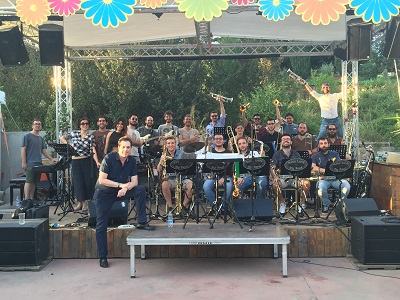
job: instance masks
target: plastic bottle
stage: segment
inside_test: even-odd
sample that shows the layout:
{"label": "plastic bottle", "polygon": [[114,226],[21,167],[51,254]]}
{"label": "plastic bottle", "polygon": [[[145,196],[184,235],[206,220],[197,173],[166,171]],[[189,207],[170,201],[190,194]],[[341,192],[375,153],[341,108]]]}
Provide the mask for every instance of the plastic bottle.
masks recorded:
{"label": "plastic bottle", "polygon": [[168,227],[171,228],[173,227],[173,218],[172,211],[169,211],[168,216]]}
{"label": "plastic bottle", "polygon": [[21,204],[19,196],[17,196],[15,200],[15,205],[17,208],[20,207]]}

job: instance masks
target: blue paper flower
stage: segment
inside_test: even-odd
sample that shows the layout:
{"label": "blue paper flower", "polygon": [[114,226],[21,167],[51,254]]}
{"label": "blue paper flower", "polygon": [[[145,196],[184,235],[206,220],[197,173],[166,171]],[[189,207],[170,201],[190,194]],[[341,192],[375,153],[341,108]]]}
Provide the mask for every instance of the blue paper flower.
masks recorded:
{"label": "blue paper flower", "polygon": [[128,15],[132,15],[134,11],[132,7],[136,4],[137,0],[83,0],[81,5],[81,9],[85,11],[84,16],[88,19],[92,19],[92,22],[95,26],[100,24],[103,28],[107,28],[111,25],[113,27],[118,27],[120,23],[126,23]]}
{"label": "blue paper flower", "polygon": [[259,11],[261,11],[263,16],[267,18],[268,20],[272,20],[277,21],[282,20],[288,16],[289,16],[290,12],[293,10],[294,0],[261,0],[258,2],[259,6]]}
{"label": "blue paper flower", "polygon": [[353,0],[350,2],[350,6],[355,9],[355,15],[361,16],[363,20],[367,22],[372,20],[372,22],[376,24],[382,21],[388,22],[393,16],[399,15],[400,0]]}

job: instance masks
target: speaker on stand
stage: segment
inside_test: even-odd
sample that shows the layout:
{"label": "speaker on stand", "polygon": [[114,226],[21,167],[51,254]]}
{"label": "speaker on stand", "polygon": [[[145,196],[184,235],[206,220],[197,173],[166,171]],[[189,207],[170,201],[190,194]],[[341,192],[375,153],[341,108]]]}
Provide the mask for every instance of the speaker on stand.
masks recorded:
{"label": "speaker on stand", "polygon": [[347,59],[351,61],[356,61],[367,60],[370,58],[371,52],[372,26],[372,24],[363,22],[359,17],[358,19],[353,19],[347,22]]}
{"label": "speaker on stand", "polygon": [[1,61],[4,66],[21,66],[28,62],[29,60],[28,54],[23,41],[23,37],[20,31],[17,26],[6,25],[2,25],[0,28],[0,57]]}
{"label": "speaker on stand", "polygon": [[399,28],[400,22],[400,17],[394,17],[391,22],[389,26],[388,30],[386,34],[385,44],[383,52],[383,56],[388,57],[386,58],[396,59],[400,58],[400,32]]}
{"label": "speaker on stand", "polygon": [[45,24],[40,26],[39,27],[39,37],[40,59],[41,65],[48,66],[64,66],[64,40],[63,27],[59,25],[55,24]]}

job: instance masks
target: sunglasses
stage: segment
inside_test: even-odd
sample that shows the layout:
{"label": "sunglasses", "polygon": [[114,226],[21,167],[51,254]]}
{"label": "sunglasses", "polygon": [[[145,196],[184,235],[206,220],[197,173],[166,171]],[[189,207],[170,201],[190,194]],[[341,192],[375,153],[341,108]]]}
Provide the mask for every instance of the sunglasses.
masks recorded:
{"label": "sunglasses", "polygon": [[215,115],[212,115],[211,118],[217,118],[219,116]]}
{"label": "sunglasses", "polygon": [[136,118],[131,118],[131,120],[139,120]]}
{"label": "sunglasses", "polygon": [[80,125],[89,125],[89,123],[87,122],[84,122],[80,123]]}

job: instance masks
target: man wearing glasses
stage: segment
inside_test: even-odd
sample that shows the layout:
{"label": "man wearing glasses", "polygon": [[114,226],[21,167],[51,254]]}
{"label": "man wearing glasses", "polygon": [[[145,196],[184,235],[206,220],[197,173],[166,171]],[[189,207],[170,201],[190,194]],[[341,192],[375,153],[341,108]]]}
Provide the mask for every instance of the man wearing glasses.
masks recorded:
{"label": "man wearing glasses", "polygon": [[132,114],[128,121],[129,123],[127,130],[128,135],[130,136],[132,141],[131,154],[139,164],[140,161],[138,148],[142,146],[143,142],[140,138],[140,134],[139,133],[136,129],[138,126],[138,118],[136,115]]}
{"label": "man wearing glasses", "polygon": [[327,132],[327,126],[331,123],[335,124],[338,130],[337,133],[338,137],[343,138],[343,131],[342,126],[339,120],[337,105],[338,107],[338,102],[342,97],[342,93],[330,93],[330,88],[329,83],[323,83],[321,86],[322,94],[318,93],[314,90],[305,82],[305,87],[308,92],[318,101],[320,106],[321,112],[322,121],[317,139],[318,141],[322,137],[326,136]]}
{"label": "man wearing glasses", "polygon": [[220,112],[221,110],[220,118],[218,118],[218,112],[213,110],[210,114],[210,118],[211,122],[207,125],[206,129],[207,137],[209,142],[211,141],[212,148],[214,148],[214,127],[225,127],[225,125],[226,115],[222,98],[217,98],[217,102],[218,100],[220,104]]}
{"label": "man wearing glasses", "polygon": [[242,122],[245,129],[246,134],[252,138],[255,138],[256,140],[260,140],[262,136],[264,136],[267,132],[267,131],[265,127],[261,125],[261,116],[258,114],[254,114],[253,118],[253,122],[248,121],[245,115],[247,111],[243,110],[242,113]]}
{"label": "man wearing glasses", "polygon": [[277,125],[279,123],[275,123],[275,120],[271,118],[268,118],[267,122],[266,133],[262,136],[260,140],[264,143],[274,143],[274,145],[277,149],[278,148],[280,135],[278,131],[279,131],[279,125]]}
{"label": "man wearing glasses", "polygon": [[52,162],[54,163],[58,161],[51,157],[49,153],[47,152],[45,143],[43,139],[39,134],[42,128],[42,124],[40,120],[36,119],[32,122],[32,131],[25,135],[23,138],[21,149],[22,169],[26,171],[26,181],[24,187],[24,199],[33,199],[36,186],[36,183],[40,181],[41,172],[35,172],[31,169],[35,166],[42,165],[42,154]]}

